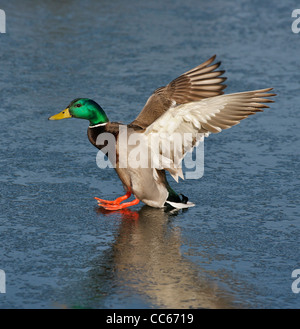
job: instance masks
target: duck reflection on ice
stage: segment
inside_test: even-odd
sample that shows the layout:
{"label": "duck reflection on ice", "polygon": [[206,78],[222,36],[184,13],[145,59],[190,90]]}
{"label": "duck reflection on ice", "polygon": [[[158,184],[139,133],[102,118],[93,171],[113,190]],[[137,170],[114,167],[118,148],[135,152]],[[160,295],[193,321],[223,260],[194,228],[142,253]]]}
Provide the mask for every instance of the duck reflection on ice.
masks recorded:
{"label": "duck reflection on ice", "polygon": [[[232,308],[233,304],[226,292],[222,292],[212,280],[211,282],[204,278],[200,268],[182,256],[180,248],[182,244],[180,228],[172,224],[172,217],[177,215],[179,211],[174,212],[145,206],[138,212],[125,209],[118,213],[122,218],[116,240],[112,248],[111,254],[114,265],[114,287],[118,286],[122,291],[127,290],[127,294],[133,292],[143,296],[155,306],[163,308]],[[99,208],[98,212],[109,217],[111,213]]]}

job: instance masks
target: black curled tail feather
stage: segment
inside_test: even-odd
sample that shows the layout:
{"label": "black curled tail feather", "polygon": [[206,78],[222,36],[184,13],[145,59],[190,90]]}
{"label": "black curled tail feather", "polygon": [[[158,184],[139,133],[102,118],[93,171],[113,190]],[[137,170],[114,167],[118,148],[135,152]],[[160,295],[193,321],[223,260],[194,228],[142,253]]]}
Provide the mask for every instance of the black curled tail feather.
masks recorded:
{"label": "black curled tail feather", "polygon": [[168,201],[176,203],[187,204],[188,200],[188,197],[187,197],[182,194],[177,194],[168,184],[167,188],[169,193],[167,200]]}
{"label": "black curled tail feather", "polygon": [[187,197],[182,194],[180,194],[182,198],[181,201],[181,203],[186,204],[187,204],[188,200],[189,200],[188,197]]}

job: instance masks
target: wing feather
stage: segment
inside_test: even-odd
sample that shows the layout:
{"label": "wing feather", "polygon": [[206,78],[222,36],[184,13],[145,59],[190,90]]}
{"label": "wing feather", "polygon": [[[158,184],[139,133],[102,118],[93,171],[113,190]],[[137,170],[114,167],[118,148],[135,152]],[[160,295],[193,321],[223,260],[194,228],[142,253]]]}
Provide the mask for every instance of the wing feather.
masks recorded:
{"label": "wing feather", "polygon": [[214,71],[220,66],[221,62],[213,63],[216,57],[215,55],[203,63],[178,77],[165,86],[157,89],[154,92],[147,101],[143,109],[135,120],[130,124],[136,125],[142,128],[146,128],[172,107],[176,105],[189,103],[190,102],[199,101],[203,99],[224,94],[223,89],[227,88],[223,83],[226,79],[225,77],[221,77],[225,72],[224,70]]}
{"label": "wing feather", "polygon": [[[172,107],[149,126],[144,133],[149,142],[151,152],[152,145],[159,143],[161,147],[152,149],[159,150],[159,154],[155,151],[158,169],[162,169],[169,170],[174,179],[178,182],[178,177],[183,175],[180,164],[185,154],[190,151],[196,146],[197,142],[201,141],[211,133],[218,133],[235,125],[250,115],[263,111],[263,108],[269,108],[264,103],[274,102],[268,98],[276,95],[271,92],[272,88],[258,90],[217,96],[203,100],[187,103]],[[167,156],[161,151],[169,148],[169,153]],[[192,134],[190,139],[185,138],[184,134]],[[176,136],[181,138],[176,140]],[[179,146],[178,141],[182,143]]]}

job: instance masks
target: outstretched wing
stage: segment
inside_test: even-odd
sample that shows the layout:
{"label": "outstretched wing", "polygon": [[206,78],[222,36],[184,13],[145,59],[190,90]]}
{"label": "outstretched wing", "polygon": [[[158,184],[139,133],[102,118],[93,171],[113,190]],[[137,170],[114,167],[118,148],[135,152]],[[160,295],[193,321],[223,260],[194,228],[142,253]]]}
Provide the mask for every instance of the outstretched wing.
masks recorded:
{"label": "outstretched wing", "polygon": [[268,93],[272,88],[217,96],[200,101],[188,103],[172,107],[146,129],[144,133],[149,142],[152,156],[155,160],[156,169],[164,169],[168,170],[177,182],[179,176],[183,178],[181,168],[181,162],[185,154],[193,149],[195,145],[206,137],[211,133],[218,133],[239,123],[242,119],[261,111],[268,106],[262,103],[274,102],[266,97],[274,96],[277,94]]}
{"label": "outstretched wing", "polygon": [[220,66],[221,62],[219,62],[212,64],[216,57],[214,54],[210,59],[193,69],[183,74],[171,82],[166,86],[157,89],[148,99],[143,109],[135,120],[131,124],[139,126],[142,128],[146,128],[169,109],[171,106],[188,103],[194,101],[199,101],[206,98],[224,94],[222,90],[226,88],[226,85],[222,84],[227,78],[221,76],[226,71],[214,71]]}

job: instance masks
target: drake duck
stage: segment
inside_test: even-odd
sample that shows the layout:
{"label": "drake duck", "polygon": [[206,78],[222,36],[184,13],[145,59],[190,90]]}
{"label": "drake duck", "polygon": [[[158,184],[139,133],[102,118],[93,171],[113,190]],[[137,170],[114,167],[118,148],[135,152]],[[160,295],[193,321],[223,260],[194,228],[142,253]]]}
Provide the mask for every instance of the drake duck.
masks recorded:
{"label": "drake duck", "polygon": [[[89,125],[87,133],[89,141],[107,155],[107,143],[98,144],[97,138],[107,132],[115,138],[115,163],[114,167],[125,189],[125,195],[121,196],[114,200],[107,200],[96,198],[99,206],[107,210],[119,210],[137,204],[141,201],[149,206],[159,208],[169,204],[174,208],[182,208],[194,206],[184,195],[176,193],[170,186],[167,180],[165,171],[168,171],[177,182],[179,177],[183,178],[180,163],[187,151],[191,151],[199,142],[212,133],[218,133],[235,125],[247,117],[269,107],[263,103],[273,102],[267,97],[276,96],[271,92],[272,88],[228,94],[222,92],[227,86],[223,83],[226,79],[223,75],[225,71],[217,69],[221,63],[214,63],[216,56],[213,56],[205,62],[181,75],[165,86],[156,89],[148,99],[144,107],[134,121],[127,125],[117,122],[110,122],[102,107],[91,99],[81,98],[74,99],[63,111],[50,117],[49,120],[58,120],[72,117],[89,120]],[[121,164],[120,154],[123,149],[120,145],[120,132],[122,128],[126,128],[127,139],[133,134],[138,134],[144,141],[148,141],[150,157],[158,159],[153,166],[136,167],[129,164],[125,166]],[[166,159],[162,151],[165,145],[174,143],[172,135],[176,134],[182,136],[187,133],[191,134],[192,138],[188,144],[171,148]],[[178,149],[182,150],[184,145],[184,151],[176,157]],[[132,195],[135,200],[123,202]],[[155,143],[162,144],[159,148],[155,147]],[[129,157],[129,150],[124,157]],[[151,144],[150,139],[157,142]]]}

